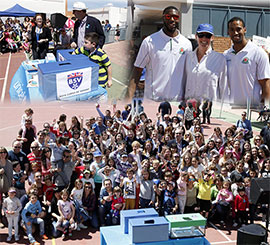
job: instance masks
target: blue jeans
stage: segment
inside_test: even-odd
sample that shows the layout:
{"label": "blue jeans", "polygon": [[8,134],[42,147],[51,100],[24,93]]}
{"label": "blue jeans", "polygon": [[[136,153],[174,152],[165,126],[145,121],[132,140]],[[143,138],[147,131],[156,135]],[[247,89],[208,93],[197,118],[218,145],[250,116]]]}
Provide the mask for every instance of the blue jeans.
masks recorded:
{"label": "blue jeans", "polygon": [[92,227],[94,228],[98,228],[99,227],[97,215],[95,211],[94,211],[92,215],[92,219],[90,221]]}
{"label": "blue jeans", "polygon": [[112,219],[110,209],[110,207],[104,205],[100,205],[99,210],[99,216],[101,225],[111,225],[112,223]]}
{"label": "blue jeans", "polygon": [[27,231],[27,235],[30,242],[31,243],[35,242],[35,240],[32,234],[32,224],[38,224],[40,229],[40,234],[41,236],[44,235],[44,223],[43,219],[39,218],[37,218],[29,220],[31,224],[29,225],[26,224],[28,223],[25,223]]}
{"label": "blue jeans", "polygon": [[59,232],[61,231],[57,230],[57,223],[58,222],[54,221],[52,223],[52,236],[56,238],[57,237],[59,237],[61,233]]}

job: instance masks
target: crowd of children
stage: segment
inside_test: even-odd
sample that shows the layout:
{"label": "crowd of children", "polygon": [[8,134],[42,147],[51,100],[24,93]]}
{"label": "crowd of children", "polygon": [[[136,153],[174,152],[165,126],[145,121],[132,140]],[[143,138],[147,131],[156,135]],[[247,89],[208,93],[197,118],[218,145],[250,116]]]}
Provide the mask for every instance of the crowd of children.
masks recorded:
{"label": "crowd of children", "polygon": [[[45,240],[50,236],[72,236],[72,231],[94,227],[119,224],[121,210],[128,209],[153,207],[162,215],[199,212],[209,220],[219,223],[230,231],[232,227],[238,227],[244,224],[253,223],[259,216],[265,218],[264,204],[251,203],[250,198],[251,179],[256,177],[270,179],[270,165],[269,150],[259,135],[255,136],[256,142],[251,139],[247,140],[240,136],[241,130],[233,125],[222,133],[220,128],[216,128],[207,140],[203,133],[203,126],[198,117],[187,116],[193,121],[186,123],[187,128],[184,127],[183,118],[176,115],[171,116],[166,114],[161,122],[158,114],[156,119],[150,118],[143,112],[133,118],[130,115],[130,105],[122,112],[114,107],[114,111],[107,110],[104,115],[97,104],[98,117],[91,117],[84,122],[84,117],[73,116],[69,124],[66,114],[61,114],[59,120],[45,121],[42,129],[34,127],[33,110],[28,108],[22,118],[22,127],[9,152],[4,147],[0,147],[0,175],[5,177],[0,182],[2,214],[1,219],[4,224],[6,216],[8,227],[8,241],[12,240],[12,226],[15,230],[15,240],[19,241],[19,226],[24,227],[31,244],[38,244],[34,237],[33,223],[39,225],[40,236]],[[192,109],[190,103],[187,108],[180,107],[184,110]]]}

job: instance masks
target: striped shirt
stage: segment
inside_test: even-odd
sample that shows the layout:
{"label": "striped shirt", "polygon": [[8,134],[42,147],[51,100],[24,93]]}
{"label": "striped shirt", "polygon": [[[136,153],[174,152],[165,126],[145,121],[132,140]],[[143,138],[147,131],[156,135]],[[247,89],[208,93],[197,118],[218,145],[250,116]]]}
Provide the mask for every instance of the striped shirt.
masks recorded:
{"label": "striped shirt", "polygon": [[89,50],[87,50],[83,47],[80,48],[75,50],[75,54],[83,54],[89,57],[90,60],[95,63],[99,65],[99,84],[100,86],[105,88],[107,84],[108,80],[108,76],[107,69],[111,64],[111,63],[106,53],[100,48],[96,48],[91,54]]}
{"label": "striped shirt", "polygon": [[36,156],[32,151],[31,153],[27,155],[27,157],[32,167],[32,165],[35,161],[36,162],[38,167],[39,171],[41,171],[41,164],[42,166],[41,157],[41,153]]}

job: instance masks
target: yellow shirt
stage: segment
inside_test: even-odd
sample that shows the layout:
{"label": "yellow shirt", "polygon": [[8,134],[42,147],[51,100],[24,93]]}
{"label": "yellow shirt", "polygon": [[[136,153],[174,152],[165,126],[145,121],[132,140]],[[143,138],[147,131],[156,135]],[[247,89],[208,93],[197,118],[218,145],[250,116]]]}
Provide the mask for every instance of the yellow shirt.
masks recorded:
{"label": "yellow shirt", "polygon": [[213,179],[212,178],[207,182],[205,182],[201,177],[198,181],[198,193],[197,197],[200,199],[205,200],[211,200],[211,187],[213,183]]}

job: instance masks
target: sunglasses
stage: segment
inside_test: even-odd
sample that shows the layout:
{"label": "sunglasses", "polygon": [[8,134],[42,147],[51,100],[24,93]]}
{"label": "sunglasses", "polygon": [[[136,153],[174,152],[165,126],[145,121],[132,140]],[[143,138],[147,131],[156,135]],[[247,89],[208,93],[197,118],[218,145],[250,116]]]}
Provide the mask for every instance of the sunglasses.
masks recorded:
{"label": "sunglasses", "polygon": [[207,37],[205,38],[210,39],[212,36],[212,34],[208,33],[197,33],[198,38],[200,38]]}
{"label": "sunglasses", "polygon": [[175,20],[179,20],[179,17],[181,16],[177,15],[164,14],[163,16],[164,16],[166,20],[170,20],[172,18]]}
{"label": "sunglasses", "polygon": [[86,189],[93,189],[90,187],[83,187]]}
{"label": "sunglasses", "polygon": [[195,181],[195,179],[193,178],[189,178],[189,181]]}
{"label": "sunglasses", "polygon": [[31,147],[31,149],[37,149],[39,147]]}
{"label": "sunglasses", "polygon": [[15,150],[16,149],[22,148],[19,146],[14,146]]}
{"label": "sunglasses", "polygon": [[7,152],[0,152],[0,154],[5,154]]}

